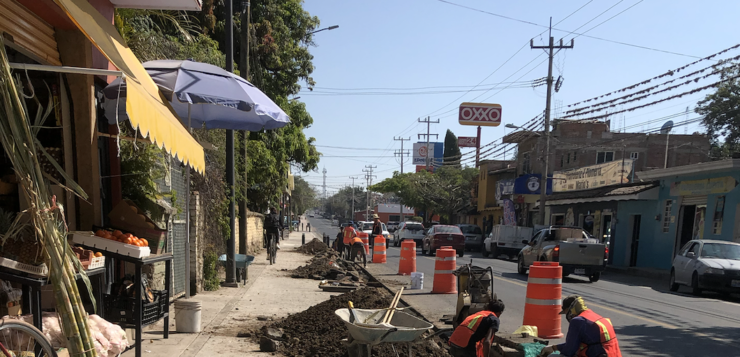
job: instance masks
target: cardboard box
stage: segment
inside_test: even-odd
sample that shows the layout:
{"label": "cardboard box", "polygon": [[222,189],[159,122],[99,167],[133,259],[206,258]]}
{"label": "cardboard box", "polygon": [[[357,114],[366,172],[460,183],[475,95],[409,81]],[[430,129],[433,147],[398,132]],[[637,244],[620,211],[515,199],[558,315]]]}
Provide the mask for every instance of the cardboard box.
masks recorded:
{"label": "cardboard box", "polygon": [[111,226],[120,230],[129,232],[140,238],[148,239],[151,254],[159,254],[164,252],[164,247],[166,240],[167,231],[161,229],[140,209],[130,200],[122,200],[109,214],[110,222]]}

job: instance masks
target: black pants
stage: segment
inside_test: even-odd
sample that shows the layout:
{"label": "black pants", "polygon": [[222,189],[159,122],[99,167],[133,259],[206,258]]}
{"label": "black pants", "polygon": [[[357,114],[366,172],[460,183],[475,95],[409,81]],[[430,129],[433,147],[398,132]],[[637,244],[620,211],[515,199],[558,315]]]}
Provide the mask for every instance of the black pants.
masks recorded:
{"label": "black pants", "polygon": [[270,236],[270,235],[274,235],[275,241],[277,243],[279,243],[280,237],[280,231],[276,229],[267,229],[263,240],[263,244],[265,248],[267,248],[268,240]]}
{"label": "black pants", "polygon": [[454,357],[476,357],[476,352],[474,351],[467,350],[454,345],[452,345],[449,350],[450,354]]}
{"label": "black pants", "polygon": [[363,243],[354,243],[351,247],[350,257],[350,261],[354,262],[358,254],[362,255],[361,256],[363,261],[363,265],[366,266],[367,262],[366,254],[365,250],[364,245]]}

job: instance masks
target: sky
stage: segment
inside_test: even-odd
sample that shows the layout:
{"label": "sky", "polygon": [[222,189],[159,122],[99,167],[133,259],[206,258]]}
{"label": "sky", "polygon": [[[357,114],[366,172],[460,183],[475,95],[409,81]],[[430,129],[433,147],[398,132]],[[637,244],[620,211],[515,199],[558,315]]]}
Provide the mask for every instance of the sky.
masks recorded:
{"label": "sky", "polygon": [[[430,133],[439,135],[440,142],[448,129],[458,136],[476,136],[476,126],[461,126],[457,121],[458,105],[463,102],[496,103],[502,105],[502,126],[482,128],[481,144],[501,143],[501,137],[512,131],[503,124],[522,125],[545,111],[546,86],[533,87],[532,82],[547,76],[547,56],[543,50],[530,48],[530,38],[536,47],[548,44],[547,26],[552,16],[554,41],[574,39],[574,48],[560,51],[554,58],[553,78],[563,77],[561,89],[553,95],[553,114],[555,118],[567,110],[567,106],[638,83],[738,44],[740,1],[640,0],[505,1],[479,0],[305,0],[304,9],[321,20],[321,28],[339,24],[338,29],[316,33],[311,51],[315,68],[313,75],[316,85],[312,92],[305,88],[296,96],[305,103],[315,123],[304,132],[315,139],[322,156],[318,172],[296,173],[320,189],[323,179],[321,171],[325,168],[328,194],[355,182],[355,186],[367,186],[363,170],[367,165],[375,166],[373,183],[391,176],[402,167],[400,161],[393,153],[401,148],[400,137],[412,140],[403,144],[406,150],[419,140],[417,134],[426,132],[426,125],[418,122],[419,117],[441,122],[431,125]],[[711,89],[636,110],[610,116],[612,131],[644,132],[658,128],[668,119],[678,122],[699,117],[692,111],[697,101],[712,93]],[[717,82],[716,76],[612,109],[627,109]],[[710,60],[702,61],[673,76],[653,81],[642,89],[715,64],[716,60],[740,55],[739,48]],[[698,123],[673,128],[672,134],[706,132]],[[486,159],[502,159],[503,152],[494,149]],[[414,171],[410,158],[405,158],[404,172]],[[463,148],[463,162],[474,155],[464,155],[473,150]]]}

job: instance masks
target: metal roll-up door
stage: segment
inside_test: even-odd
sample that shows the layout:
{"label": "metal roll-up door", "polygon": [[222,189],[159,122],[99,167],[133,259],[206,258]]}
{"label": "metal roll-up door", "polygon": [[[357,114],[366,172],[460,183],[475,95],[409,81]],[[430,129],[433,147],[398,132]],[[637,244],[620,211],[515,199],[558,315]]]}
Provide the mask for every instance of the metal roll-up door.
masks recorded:
{"label": "metal roll-up door", "polygon": [[707,203],[707,196],[705,195],[698,195],[696,196],[684,196],[681,203],[682,206],[701,205],[706,205]]}
{"label": "metal roll-up door", "polygon": [[29,52],[44,64],[57,65],[61,65],[57,44],[55,38],[55,31],[53,27],[14,0],[0,0],[0,33],[4,33],[12,38],[12,44]]}

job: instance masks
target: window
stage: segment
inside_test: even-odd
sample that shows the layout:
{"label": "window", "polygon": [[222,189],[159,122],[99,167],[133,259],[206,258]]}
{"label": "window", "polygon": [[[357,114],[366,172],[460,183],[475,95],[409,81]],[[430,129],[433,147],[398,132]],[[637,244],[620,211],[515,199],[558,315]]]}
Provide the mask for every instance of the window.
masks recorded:
{"label": "window", "polygon": [[577,158],[577,152],[573,152],[573,162],[576,162]]}
{"label": "window", "polygon": [[631,152],[630,154],[630,158],[634,160],[637,160],[639,157],[639,152]]}
{"label": "window", "polygon": [[718,196],[716,201],[714,217],[713,218],[713,235],[720,235],[722,230],[723,215],[724,211],[724,206],[725,196]]}
{"label": "window", "polygon": [[522,168],[523,174],[529,174],[530,172],[530,157],[529,153],[524,153],[523,155],[523,159]]}
{"label": "window", "polygon": [[530,243],[536,243],[540,238],[541,237],[544,230],[539,232],[530,240]]}
{"label": "window", "polygon": [[689,252],[693,252],[697,258],[699,255],[701,246],[700,243],[696,242],[691,246]]}
{"label": "window", "polygon": [[683,248],[679,251],[679,255],[681,256],[685,256],[685,255],[688,251],[692,244],[693,243],[689,242],[685,244]]}
{"label": "window", "polygon": [[570,163],[571,158],[571,154],[569,153],[568,152],[567,157],[566,163]]}
{"label": "window", "polygon": [[564,166],[564,157],[565,156],[561,155],[560,166],[562,169]]}
{"label": "window", "polygon": [[597,160],[596,164],[604,163],[606,162],[610,162],[614,160],[614,152],[597,152]]}
{"label": "window", "polygon": [[668,233],[670,230],[670,223],[672,207],[672,200],[666,200],[662,219],[662,229],[663,233]]}

